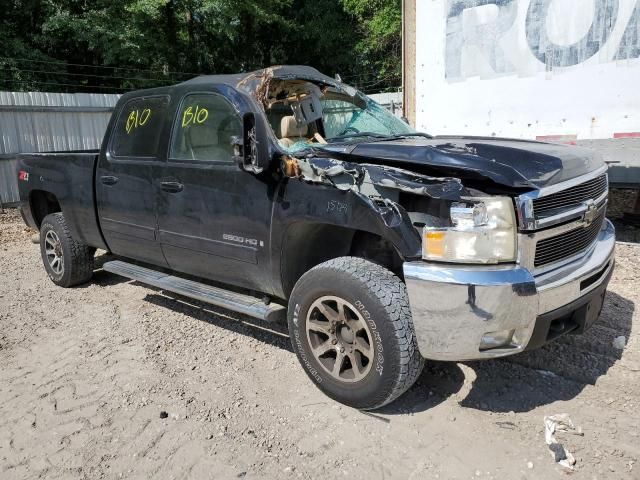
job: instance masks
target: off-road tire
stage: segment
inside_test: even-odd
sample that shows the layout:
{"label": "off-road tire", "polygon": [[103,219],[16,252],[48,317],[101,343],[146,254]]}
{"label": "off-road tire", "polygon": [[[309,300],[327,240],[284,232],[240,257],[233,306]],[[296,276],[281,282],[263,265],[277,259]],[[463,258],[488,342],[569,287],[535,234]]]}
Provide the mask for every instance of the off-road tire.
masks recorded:
{"label": "off-road tire", "polygon": [[[73,237],[62,213],[56,213],[45,216],[40,228],[40,247],[43,263],[46,271],[51,280],[57,285],[65,288],[75,286],[89,281],[93,274],[95,249],[76,241]],[[62,272],[56,272],[51,266],[46,253],[46,239],[48,231],[53,231],[59,240],[62,253],[61,259],[62,263]]]}
{"label": "off-road tire", "polygon": [[[381,266],[361,258],[351,257],[341,257],[320,264],[303,275],[296,284],[290,297],[288,313],[288,327],[294,351],[308,376],[325,394],[337,401],[352,407],[363,410],[377,409],[393,401],[411,387],[422,371],[425,362],[418,350],[405,284],[395,275]],[[373,366],[363,378],[352,383],[345,383],[324,369],[314,354],[307,332],[307,316],[314,303],[325,297],[338,297],[356,307],[365,319],[374,339]]]}

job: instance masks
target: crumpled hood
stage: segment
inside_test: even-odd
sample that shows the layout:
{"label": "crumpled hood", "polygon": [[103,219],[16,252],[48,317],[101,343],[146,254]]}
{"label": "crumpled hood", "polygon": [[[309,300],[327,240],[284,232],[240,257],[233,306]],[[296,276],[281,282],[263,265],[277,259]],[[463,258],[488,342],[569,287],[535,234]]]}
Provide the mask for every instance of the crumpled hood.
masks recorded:
{"label": "crumpled hood", "polygon": [[553,144],[531,141],[494,138],[468,137],[435,137],[430,139],[421,137],[401,139],[392,141],[376,141],[340,147],[334,149],[348,155],[355,161],[382,160],[386,164],[411,170],[412,164],[438,168],[442,175],[466,178],[487,178],[499,184],[509,187],[538,189],[568,180],[593,171],[604,165],[602,157],[593,151],[573,146]]}

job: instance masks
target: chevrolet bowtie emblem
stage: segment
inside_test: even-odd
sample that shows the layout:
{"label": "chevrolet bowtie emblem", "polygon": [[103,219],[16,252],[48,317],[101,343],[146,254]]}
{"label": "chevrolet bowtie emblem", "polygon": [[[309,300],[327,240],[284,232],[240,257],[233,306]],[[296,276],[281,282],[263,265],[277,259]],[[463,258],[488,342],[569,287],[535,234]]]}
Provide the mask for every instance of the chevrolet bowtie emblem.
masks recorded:
{"label": "chevrolet bowtie emblem", "polygon": [[598,215],[598,210],[593,200],[588,200],[590,201],[585,202],[586,210],[583,216],[583,220],[586,226],[591,225]]}

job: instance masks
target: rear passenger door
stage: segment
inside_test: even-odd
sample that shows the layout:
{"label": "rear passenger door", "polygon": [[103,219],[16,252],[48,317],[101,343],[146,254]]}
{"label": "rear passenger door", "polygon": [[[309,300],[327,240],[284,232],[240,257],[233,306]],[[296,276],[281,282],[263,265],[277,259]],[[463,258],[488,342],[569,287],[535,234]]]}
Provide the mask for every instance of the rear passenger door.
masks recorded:
{"label": "rear passenger door", "polygon": [[111,137],[100,155],[96,178],[97,202],[101,228],[108,246],[113,253],[161,266],[168,266],[156,237],[158,188],[154,180],[161,172],[164,165],[163,159],[166,149],[167,122],[169,98],[164,95],[133,98],[125,103],[114,122],[111,131]]}
{"label": "rear passenger door", "polygon": [[234,160],[231,136],[242,136],[241,102],[236,100],[237,92],[225,85],[210,91],[190,93],[183,96],[177,105],[165,172],[160,181],[159,218],[159,237],[164,255],[172,269],[182,272],[247,288],[265,291],[269,269],[266,268],[271,204],[267,183],[253,174],[240,169]]}

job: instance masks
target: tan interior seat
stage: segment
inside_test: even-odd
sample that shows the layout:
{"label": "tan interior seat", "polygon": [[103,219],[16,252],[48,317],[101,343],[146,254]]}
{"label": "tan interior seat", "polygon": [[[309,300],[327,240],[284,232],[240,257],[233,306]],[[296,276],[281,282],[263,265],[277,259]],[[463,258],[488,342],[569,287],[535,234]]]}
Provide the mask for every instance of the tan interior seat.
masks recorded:
{"label": "tan interior seat", "polygon": [[279,141],[283,147],[288,148],[298,142],[308,142],[309,138],[307,137],[308,131],[308,127],[306,124],[302,125],[298,125],[294,116],[286,116],[281,119],[281,130],[280,128],[281,137]]}
{"label": "tan interior seat", "polygon": [[190,158],[196,160],[219,160],[224,161],[229,157],[229,153],[224,148],[219,145],[217,133],[209,125],[191,125],[186,132],[186,144]]}

